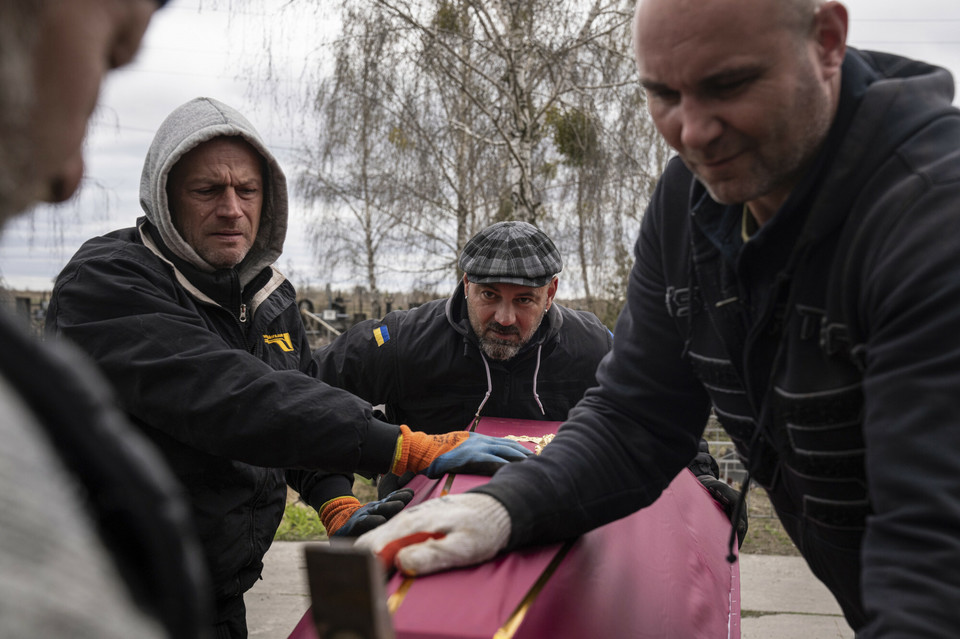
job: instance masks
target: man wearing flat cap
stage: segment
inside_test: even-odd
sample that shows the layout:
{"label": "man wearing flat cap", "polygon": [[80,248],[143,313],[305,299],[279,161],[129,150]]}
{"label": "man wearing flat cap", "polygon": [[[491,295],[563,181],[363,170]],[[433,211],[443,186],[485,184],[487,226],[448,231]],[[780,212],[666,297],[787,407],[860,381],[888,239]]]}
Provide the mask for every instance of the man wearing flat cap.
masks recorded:
{"label": "man wearing flat cap", "polygon": [[571,310],[554,303],[562,261],[556,246],[541,230],[526,222],[506,221],[485,228],[467,242],[458,263],[465,274],[450,298],[432,301],[411,310],[390,312],[381,320],[367,320],[356,325],[314,355],[323,381],[347,389],[375,404],[384,404],[388,422],[413,424],[427,432],[439,433],[468,426],[476,415],[561,421],[588,388],[595,384],[594,369],[612,345],[612,333],[591,313]]}
{"label": "man wearing flat cap", "polygon": [[[381,320],[363,321],[314,354],[323,381],[350,391],[374,404],[384,404],[387,422],[413,424],[431,434],[469,425],[475,416],[554,421],[563,421],[588,388],[596,385],[595,370],[612,346],[614,336],[591,312],[571,310],[554,302],[563,258],[547,234],[529,223],[508,220],[488,226],[466,242],[458,263],[464,275],[451,297],[429,302],[412,310],[391,312]],[[718,468],[702,440],[700,452],[689,467],[720,503],[732,503],[734,491],[717,478]],[[382,476],[377,487],[383,496],[413,477]],[[737,528],[741,543],[747,527],[745,515]]]}
{"label": "man wearing flat cap", "polygon": [[[465,274],[450,298],[431,301],[415,309],[391,312],[382,319],[360,322],[313,355],[323,381],[347,390],[376,405],[383,404],[388,422],[413,425],[433,435],[468,426],[476,415],[561,421],[595,380],[593,372],[612,344],[612,335],[594,314],[565,308],[553,303],[563,262],[555,245],[541,230],[526,222],[508,221],[489,226],[467,241],[458,263]],[[397,478],[386,474],[379,482],[381,496],[397,487]]]}

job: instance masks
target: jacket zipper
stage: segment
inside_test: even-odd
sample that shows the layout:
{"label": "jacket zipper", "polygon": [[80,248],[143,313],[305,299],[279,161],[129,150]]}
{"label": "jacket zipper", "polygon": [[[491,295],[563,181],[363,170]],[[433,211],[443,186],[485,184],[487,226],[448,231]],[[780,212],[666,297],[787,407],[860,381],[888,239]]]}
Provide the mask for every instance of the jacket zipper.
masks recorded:
{"label": "jacket zipper", "polygon": [[245,303],[241,303],[239,310],[239,314],[238,318],[240,322],[245,324],[247,320],[247,306]]}

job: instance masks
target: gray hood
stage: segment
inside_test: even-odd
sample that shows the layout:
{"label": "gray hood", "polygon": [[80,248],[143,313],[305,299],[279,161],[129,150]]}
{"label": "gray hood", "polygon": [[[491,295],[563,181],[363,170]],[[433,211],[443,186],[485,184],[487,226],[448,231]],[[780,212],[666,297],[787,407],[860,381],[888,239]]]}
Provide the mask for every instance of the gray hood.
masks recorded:
{"label": "gray hood", "polygon": [[140,202],[148,220],[157,228],[165,245],[176,255],[205,272],[214,272],[215,268],[199,256],[174,227],[169,208],[166,188],[168,176],[172,168],[187,152],[210,139],[222,136],[240,136],[253,146],[265,160],[267,174],[264,178],[265,189],[260,224],[256,239],[249,253],[237,267],[241,285],[245,285],[264,268],[273,264],[281,255],[287,227],[288,213],[286,178],[276,159],[265,146],[259,134],[246,118],[234,109],[214,99],[201,97],[192,100],[174,110],[161,125],[154,138],[145,160],[141,177]]}

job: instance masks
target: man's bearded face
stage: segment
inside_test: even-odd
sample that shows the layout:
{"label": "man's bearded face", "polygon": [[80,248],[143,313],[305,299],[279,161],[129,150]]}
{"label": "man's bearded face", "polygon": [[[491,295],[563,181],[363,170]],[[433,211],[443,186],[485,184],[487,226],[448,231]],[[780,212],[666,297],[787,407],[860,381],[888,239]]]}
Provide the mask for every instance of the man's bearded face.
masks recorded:
{"label": "man's bearded face", "polygon": [[551,304],[556,290],[557,280],[538,288],[502,283],[479,284],[470,282],[465,277],[464,284],[470,324],[478,338],[480,347],[484,354],[492,359],[503,361],[513,358],[534,336]]}

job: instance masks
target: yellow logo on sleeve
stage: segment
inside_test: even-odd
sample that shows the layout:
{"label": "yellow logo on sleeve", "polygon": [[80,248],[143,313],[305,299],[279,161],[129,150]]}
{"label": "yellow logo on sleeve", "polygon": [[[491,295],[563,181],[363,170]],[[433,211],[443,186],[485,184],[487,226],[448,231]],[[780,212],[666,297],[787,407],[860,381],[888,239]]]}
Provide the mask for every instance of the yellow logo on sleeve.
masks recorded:
{"label": "yellow logo on sleeve", "polygon": [[263,335],[264,340],[266,344],[277,344],[283,352],[291,352],[294,350],[289,333],[281,333],[283,334]]}

